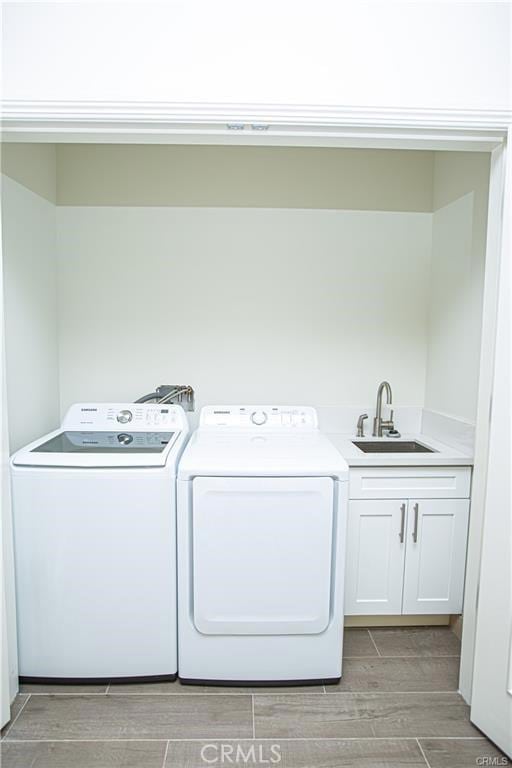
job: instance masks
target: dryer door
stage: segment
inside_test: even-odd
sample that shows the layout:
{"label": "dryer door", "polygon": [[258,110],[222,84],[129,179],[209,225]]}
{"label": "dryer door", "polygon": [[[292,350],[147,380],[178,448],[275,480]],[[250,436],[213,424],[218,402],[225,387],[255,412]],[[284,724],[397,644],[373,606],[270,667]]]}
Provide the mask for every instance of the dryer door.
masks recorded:
{"label": "dryer door", "polygon": [[330,478],[230,478],[198,477],[193,480],[193,615],[196,628],[203,634],[253,635],[270,634],[315,634],[323,632],[329,624],[333,565],[334,481]]}

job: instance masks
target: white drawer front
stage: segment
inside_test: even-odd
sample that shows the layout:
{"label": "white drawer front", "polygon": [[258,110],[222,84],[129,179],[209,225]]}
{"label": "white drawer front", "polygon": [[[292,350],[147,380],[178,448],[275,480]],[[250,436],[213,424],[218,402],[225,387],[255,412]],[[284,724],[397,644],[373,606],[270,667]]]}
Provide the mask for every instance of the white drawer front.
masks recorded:
{"label": "white drawer front", "polygon": [[365,468],[358,467],[350,469],[350,499],[393,499],[406,497],[423,498],[469,498],[470,494],[471,472],[471,467],[391,467],[379,468],[371,467]]}

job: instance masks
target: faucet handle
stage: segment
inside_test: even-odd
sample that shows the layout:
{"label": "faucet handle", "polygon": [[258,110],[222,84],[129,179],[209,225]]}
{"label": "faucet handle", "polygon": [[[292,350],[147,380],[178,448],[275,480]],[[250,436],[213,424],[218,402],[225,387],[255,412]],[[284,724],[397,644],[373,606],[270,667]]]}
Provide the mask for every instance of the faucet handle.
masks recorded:
{"label": "faucet handle", "polygon": [[364,437],[364,420],[368,418],[368,414],[365,413],[360,415],[357,422],[357,437]]}

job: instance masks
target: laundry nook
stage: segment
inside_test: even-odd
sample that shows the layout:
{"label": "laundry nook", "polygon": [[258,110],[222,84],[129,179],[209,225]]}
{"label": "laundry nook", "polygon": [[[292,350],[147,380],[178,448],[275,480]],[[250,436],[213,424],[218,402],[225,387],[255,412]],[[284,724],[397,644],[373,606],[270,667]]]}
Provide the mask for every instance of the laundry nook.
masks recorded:
{"label": "laundry nook", "polygon": [[14,768],[201,768],[208,765],[279,765],[289,768],[465,768],[512,762],[512,679],[510,431],[510,229],[511,215],[510,3],[402,3],[294,4],[172,3],[4,3],[1,145],[2,385],[2,767]]}

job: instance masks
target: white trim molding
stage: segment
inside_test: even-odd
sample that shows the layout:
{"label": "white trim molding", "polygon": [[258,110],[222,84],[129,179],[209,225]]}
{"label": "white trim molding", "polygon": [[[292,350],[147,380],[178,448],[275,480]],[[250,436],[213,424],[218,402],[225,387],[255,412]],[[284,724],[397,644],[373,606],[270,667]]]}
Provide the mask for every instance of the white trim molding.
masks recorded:
{"label": "white trim molding", "polygon": [[[472,696],[478,602],[484,520],[486,512],[487,483],[492,412],[493,393],[497,385],[494,374],[496,365],[496,343],[498,323],[498,304],[503,258],[502,245],[504,224],[503,211],[505,195],[505,181],[508,159],[505,145],[491,153],[491,163],[488,214],[485,275],[482,320],[482,335],[480,361],[480,372],[472,489],[471,513],[469,530],[467,562],[459,687],[461,694],[467,703],[471,704]],[[503,412],[498,418],[507,418]]]}
{"label": "white trim molding", "polygon": [[382,108],[376,107],[198,103],[72,101],[4,101],[1,105],[3,139],[9,141],[29,141],[185,143],[310,146],[377,146],[383,148],[413,148],[460,149],[479,151],[491,151],[502,143],[512,119],[512,111],[494,111]]}

